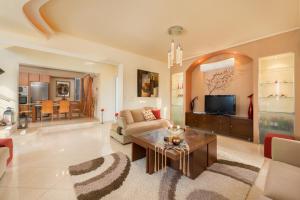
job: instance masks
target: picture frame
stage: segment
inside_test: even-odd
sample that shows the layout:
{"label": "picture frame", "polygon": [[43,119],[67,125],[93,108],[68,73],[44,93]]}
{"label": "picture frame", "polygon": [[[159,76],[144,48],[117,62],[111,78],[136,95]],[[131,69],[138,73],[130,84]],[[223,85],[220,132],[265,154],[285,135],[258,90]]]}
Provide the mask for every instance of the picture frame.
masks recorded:
{"label": "picture frame", "polygon": [[70,81],[56,81],[56,97],[70,97]]}
{"label": "picture frame", "polygon": [[143,70],[138,69],[137,72],[137,96],[140,97],[158,97],[159,95],[159,74],[154,72],[151,72]]}

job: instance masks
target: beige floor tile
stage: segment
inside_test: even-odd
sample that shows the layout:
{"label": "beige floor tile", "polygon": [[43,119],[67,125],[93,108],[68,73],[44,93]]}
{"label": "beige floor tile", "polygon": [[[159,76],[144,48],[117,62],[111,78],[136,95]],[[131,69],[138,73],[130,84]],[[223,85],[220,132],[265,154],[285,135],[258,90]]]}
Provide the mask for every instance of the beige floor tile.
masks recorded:
{"label": "beige floor tile", "polygon": [[39,200],[41,197],[47,190],[40,189],[22,188],[16,188],[0,187],[0,199],[3,200]]}
{"label": "beige floor tile", "polygon": [[0,182],[0,186],[17,187],[42,188],[40,189],[50,188],[60,181],[64,176],[69,176],[66,174],[66,170],[62,169],[52,168],[16,168],[13,170],[11,170],[5,173],[5,174]]}
{"label": "beige floor tile", "polygon": [[40,199],[41,200],[76,200],[76,196],[74,191],[72,190],[58,190],[50,189],[52,190],[48,190]]}

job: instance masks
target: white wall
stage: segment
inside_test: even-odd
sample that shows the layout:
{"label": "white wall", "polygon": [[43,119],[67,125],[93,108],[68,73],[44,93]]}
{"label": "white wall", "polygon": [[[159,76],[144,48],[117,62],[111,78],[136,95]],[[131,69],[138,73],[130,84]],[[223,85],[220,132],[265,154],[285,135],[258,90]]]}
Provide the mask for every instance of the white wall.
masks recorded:
{"label": "white wall", "polygon": [[17,83],[18,76],[19,70],[18,72],[18,67],[16,67],[14,60],[15,57],[8,52],[6,51],[0,50],[0,68],[1,68],[5,71],[4,73],[0,75],[0,97],[4,97],[11,100],[11,101],[0,100],[0,119],[2,119],[3,113],[4,112],[6,107],[12,107],[16,112],[18,108],[18,92],[17,94],[18,88],[18,81]]}

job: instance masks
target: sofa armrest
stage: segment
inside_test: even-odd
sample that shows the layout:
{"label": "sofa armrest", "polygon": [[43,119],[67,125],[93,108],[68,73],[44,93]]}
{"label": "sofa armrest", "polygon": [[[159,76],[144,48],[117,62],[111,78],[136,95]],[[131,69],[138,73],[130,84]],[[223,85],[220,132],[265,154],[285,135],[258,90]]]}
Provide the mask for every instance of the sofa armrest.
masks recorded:
{"label": "sofa armrest", "polygon": [[123,117],[118,117],[117,122],[118,126],[123,128],[124,129],[128,128],[127,127],[126,119]]}
{"label": "sofa armrest", "polygon": [[273,138],[272,141],[272,158],[273,160],[282,162],[299,167],[300,167],[300,158],[299,154],[300,150],[300,141],[286,139],[280,138]]}

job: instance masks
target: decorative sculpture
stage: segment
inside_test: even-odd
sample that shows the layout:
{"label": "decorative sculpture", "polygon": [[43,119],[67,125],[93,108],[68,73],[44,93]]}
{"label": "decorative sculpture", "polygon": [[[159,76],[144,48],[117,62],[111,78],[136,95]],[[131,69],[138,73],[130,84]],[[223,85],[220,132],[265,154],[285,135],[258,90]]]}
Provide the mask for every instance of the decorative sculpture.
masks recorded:
{"label": "decorative sculpture", "polygon": [[248,119],[253,119],[253,104],[252,100],[253,98],[253,94],[252,94],[247,97],[251,100],[250,101],[248,109]]}
{"label": "decorative sculpture", "polygon": [[194,111],[195,101],[198,100],[198,96],[197,96],[193,98],[190,104],[190,108],[193,113]]}

